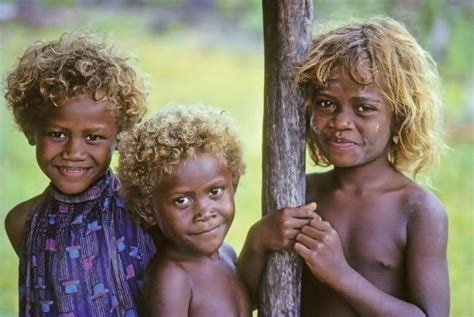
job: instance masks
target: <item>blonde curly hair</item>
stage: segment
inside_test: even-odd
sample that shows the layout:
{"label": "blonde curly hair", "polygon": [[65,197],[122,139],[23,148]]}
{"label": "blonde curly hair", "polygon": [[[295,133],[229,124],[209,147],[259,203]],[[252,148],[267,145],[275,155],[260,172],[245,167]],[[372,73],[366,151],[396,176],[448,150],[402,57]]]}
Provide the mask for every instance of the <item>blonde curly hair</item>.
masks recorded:
{"label": "blonde curly hair", "polygon": [[47,42],[36,42],[26,49],[15,68],[7,77],[5,85],[5,96],[8,106],[11,110],[18,128],[26,134],[31,134],[38,128],[53,107],[60,107],[65,99],[82,95],[87,95],[97,101],[107,101],[115,112],[117,122],[118,132],[124,131],[141,121],[146,111],[145,102],[146,95],[144,85],[133,68],[127,64],[128,59],[117,55],[112,52],[112,48],[107,46],[103,40],[92,34],[63,34],[59,39]]}
{"label": "blonde curly hair", "polygon": [[128,209],[137,222],[148,228],[153,225],[152,193],[161,182],[168,176],[173,174],[175,166],[184,160],[192,158],[201,153],[210,153],[223,160],[231,173],[234,186],[236,188],[240,177],[244,171],[241,146],[233,123],[224,111],[201,105],[194,106],[168,106],[135,128],[122,134],[119,146],[119,161],[118,174],[121,181],[121,192]]}
{"label": "blonde curly hair", "polygon": [[[355,20],[349,23],[324,30],[314,37],[309,56],[297,71],[295,78],[296,84],[308,89],[305,105],[307,113],[308,132],[314,92],[320,87],[326,87],[328,80],[339,69],[346,71],[356,83],[363,85],[375,84],[382,91],[389,102],[394,116],[392,127],[393,136],[398,137],[398,142],[392,142],[389,154],[389,160],[397,170],[416,174],[438,160],[439,150],[444,147],[442,139],[442,124],[439,76],[436,65],[429,53],[422,49],[415,39],[402,24],[388,17],[375,17],[362,21]],[[315,141],[315,134],[311,132],[306,135],[311,158],[317,165],[326,166],[331,165],[319,150]]]}

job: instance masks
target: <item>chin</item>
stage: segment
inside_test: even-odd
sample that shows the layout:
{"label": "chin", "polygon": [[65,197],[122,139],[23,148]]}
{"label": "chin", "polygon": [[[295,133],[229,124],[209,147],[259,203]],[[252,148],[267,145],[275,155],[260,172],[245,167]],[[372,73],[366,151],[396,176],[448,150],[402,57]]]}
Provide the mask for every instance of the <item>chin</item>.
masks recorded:
{"label": "chin", "polygon": [[203,255],[210,256],[216,253],[219,249],[222,244],[222,243],[218,244],[214,244],[211,246],[207,245],[205,249],[204,248],[199,250],[199,252],[203,254]]}
{"label": "chin", "polygon": [[58,190],[65,194],[70,195],[74,195],[79,194],[85,191],[89,188],[90,184],[76,186],[64,185],[58,184],[54,184]]}

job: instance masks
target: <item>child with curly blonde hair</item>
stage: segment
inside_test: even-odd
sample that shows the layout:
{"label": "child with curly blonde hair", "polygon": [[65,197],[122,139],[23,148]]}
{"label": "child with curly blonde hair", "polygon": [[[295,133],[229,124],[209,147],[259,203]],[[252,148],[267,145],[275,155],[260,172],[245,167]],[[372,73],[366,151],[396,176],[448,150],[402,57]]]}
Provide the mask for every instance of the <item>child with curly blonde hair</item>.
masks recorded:
{"label": "child with curly blonde hair", "polygon": [[16,206],[7,215],[5,225],[8,236],[20,259],[19,283],[20,297],[20,316],[136,316],[136,300],[139,294],[145,267],[155,252],[155,246],[151,237],[128,216],[122,200],[118,196],[119,184],[109,165],[117,143],[117,135],[141,121],[146,109],[143,84],[132,67],[101,40],[90,34],[77,35],[64,35],[58,40],[35,43],[26,49],[15,69],[7,76],[5,97],[19,128],[25,135],[29,143],[35,146],[38,165],[51,182],[43,193]]}
{"label": "child with curly blonde hair", "polygon": [[235,270],[235,253],[229,245],[222,244],[234,217],[234,196],[239,180],[244,168],[239,140],[230,120],[223,111],[203,106],[177,106],[164,109],[132,131],[123,136],[120,146],[119,176],[123,186],[123,195],[130,212],[145,226],[155,234],[155,241],[160,250],[147,270],[145,282],[142,316],[251,316],[246,292]]}
{"label": "child with curly blonde hair", "polygon": [[[306,106],[307,114],[307,142],[311,157],[317,165],[334,167],[326,172],[306,175],[306,201],[310,204],[297,208],[284,208],[263,218],[251,230],[239,260],[246,283],[256,297],[261,273],[265,262],[266,251],[291,248],[303,259],[302,292],[302,316],[449,316],[449,283],[446,253],[448,228],[446,211],[438,198],[405,175],[412,172],[414,176],[435,161],[439,150],[443,145],[441,140],[440,118],[439,79],[435,63],[401,24],[385,16],[361,20],[324,30],[314,38],[310,54],[296,74],[296,82],[307,90]],[[317,208],[312,217],[304,212]]]}

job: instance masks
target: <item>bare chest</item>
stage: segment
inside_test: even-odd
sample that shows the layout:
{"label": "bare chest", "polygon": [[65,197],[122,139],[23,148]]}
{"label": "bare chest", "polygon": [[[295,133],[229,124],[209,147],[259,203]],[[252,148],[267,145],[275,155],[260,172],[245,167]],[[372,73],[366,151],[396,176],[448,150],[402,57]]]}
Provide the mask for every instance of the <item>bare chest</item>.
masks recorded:
{"label": "bare chest", "polygon": [[404,266],[404,252],[406,245],[406,228],[409,212],[405,210],[403,202],[398,195],[392,194],[382,198],[377,196],[353,197],[348,196],[342,197],[332,197],[332,199],[321,199],[318,205],[318,212],[324,220],[328,221],[334,229],[338,232],[346,259],[352,267],[375,284],[384,289],[389,289],[394,284],[392,280],[402,275]]}
{"label": "bare chest", "polygon": [[235,270],[232,270],[225,266],[205,266],[194,268],[190,275],[192,280],[192,299],[190,305],[190,316],[236,316],[243,317],[250,316],[250,306],[248,298],[243,285],[238,276]]}
{"label": "bare chest", "polygon": [[[406,227],[409,213],[403,206],[403,201],[399,195],[386,196],[382,199],[378,197],[351,197],[347,195],[343,197],[333,197],[327,196],[318,200],[318,214],[332,226],[338,233],[345,257],[349,265],[380,290],[399,298],[403,298],[406,294],[405,267]],[[358,315],[337,292],[317,280],[305,266],[303,270],[302,301],[302,316],[338,316],[345,317]]]}

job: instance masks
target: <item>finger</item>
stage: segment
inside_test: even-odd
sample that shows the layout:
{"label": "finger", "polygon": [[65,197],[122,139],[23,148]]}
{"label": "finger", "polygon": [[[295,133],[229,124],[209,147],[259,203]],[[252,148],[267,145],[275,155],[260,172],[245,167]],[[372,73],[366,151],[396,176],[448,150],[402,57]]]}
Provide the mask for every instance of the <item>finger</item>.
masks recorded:
{"label": "finger", "polygon": [[297,229],[295,229],[291,228],[293,229],[289,229],[284,232],[284,237],[287,239],[294,240],[299,232],[301,231]]}
{"label": "finger", "polygon": [[293,248],[297,254],[303,258],[303,260],[307,260],[309,257],[311,253],[311,250],[302,244],[298,242],[296,242]]}
{"label": "finger", "polygon": [[317,206],[316,202],[311,202],[307,204],[301,206],[300,208],[306,208],[313,211],[316,210]]}
{"label": "finger", "polygon": [[317,240],[311,237],[301,233],[296,236],[296,242],[297,242],[307,247],[307,248],[311,249],[315,248],[316,244],[317,244]]}
{"label": "finger", "polygon": [[292,218],[288,220],[286,224],[287,226],[293,229],[297,229],[298,231],[304,226],[309,225],[310,222],[312,218]]}
{"label": "finger", "polygon": [[305,226],[301,229],[301,233],[311,238],[319,241],[323,240],[325,235],[326,235],[326,231],[319,230],[313,227],[314,226],[307,225],[309,226]]}
{"label": "finger", "polygon": [[327,231],[331,229],[331,226],[329,222],[325,221],[324,222],[321,218],[317,219],[318,218],[313,218],[308,225],[318,230],[325,231]]}
{"label": "finger", "polygon": [[313,202],[312,203],[304,205],[299,207],[291,208],[290,213],[291,216],[297,218],[306,218],[304,219],[313,218],[316,214],[315,212],[317,204]]}

